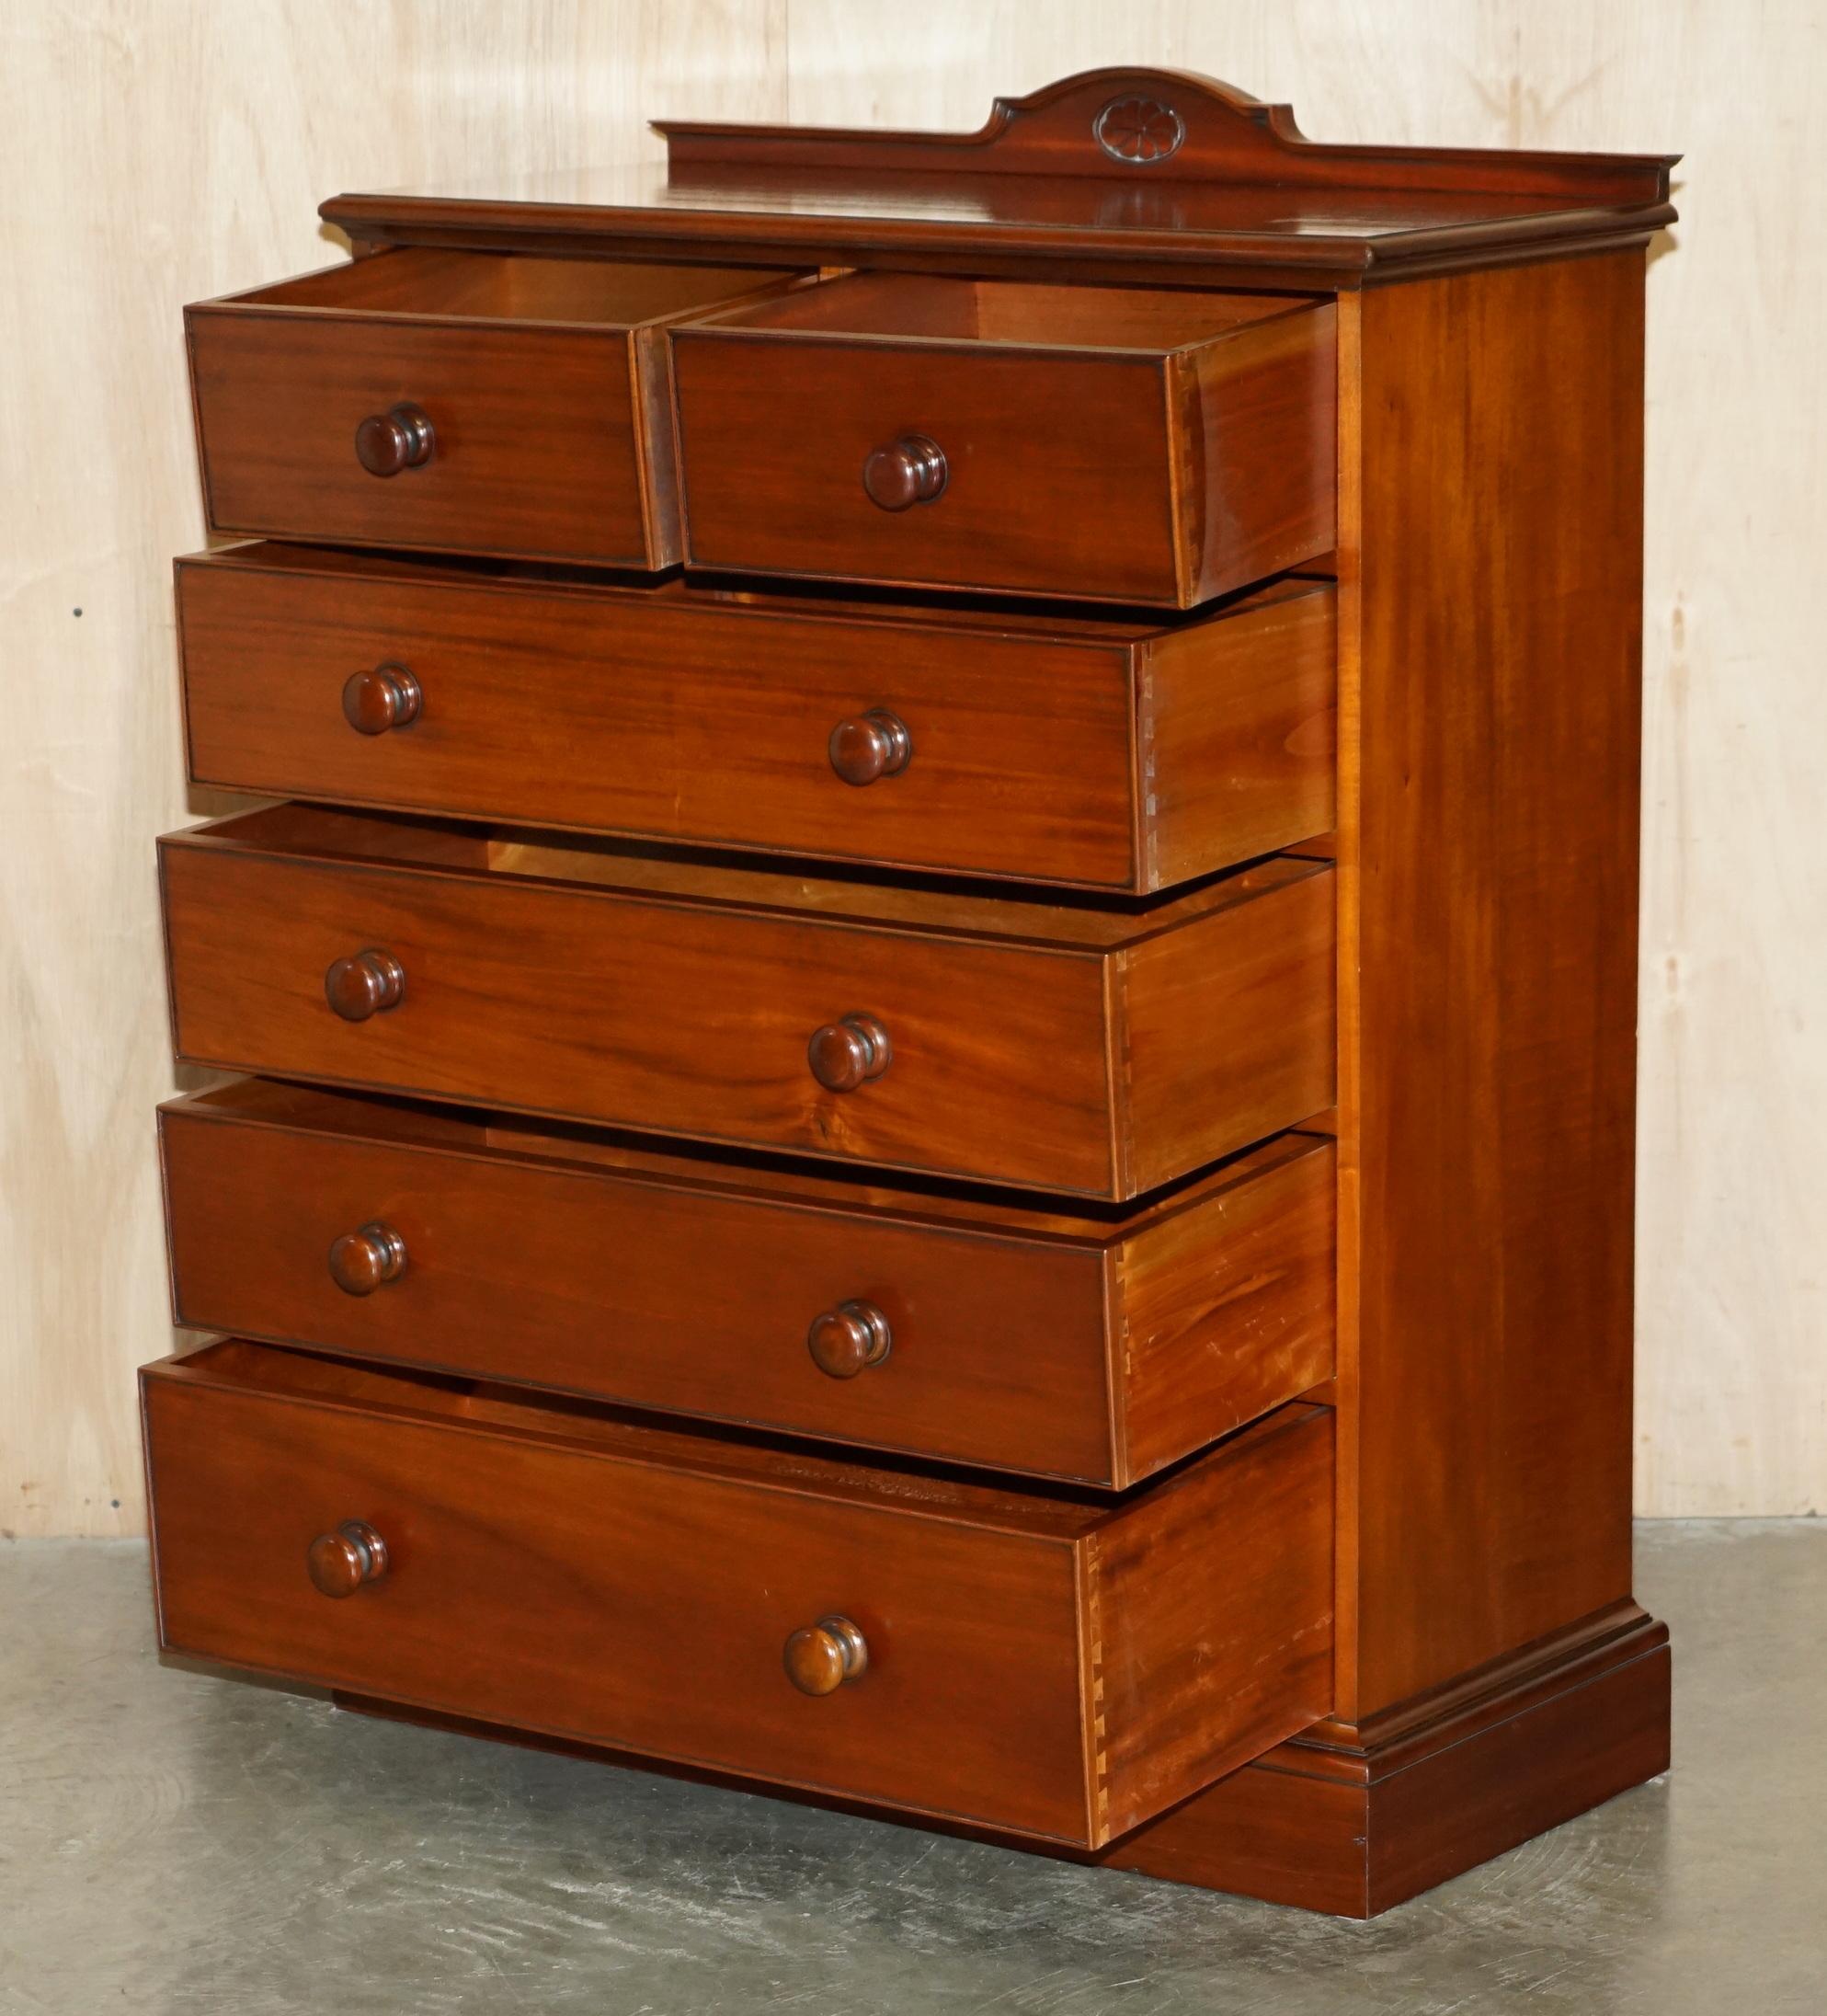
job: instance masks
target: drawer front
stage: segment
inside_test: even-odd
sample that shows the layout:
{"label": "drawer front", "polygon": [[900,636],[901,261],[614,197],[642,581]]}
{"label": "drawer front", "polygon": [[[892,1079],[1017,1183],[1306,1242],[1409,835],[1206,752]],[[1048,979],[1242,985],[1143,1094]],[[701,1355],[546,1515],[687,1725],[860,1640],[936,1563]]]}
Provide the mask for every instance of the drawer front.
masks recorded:
{"label": "drawer front", "polygon": [[[526,586],[462,587],[354,572],[314,573],[201,560],[178,570],[191,775],[229,788],[912,866],[1127,888],[1137,876],[1129,660],[1125,647],[892,620],[829,620],[645,593],[588,594]],[[1162,733],[1222,739],[1253,816],[1232,844],[1299,838],[1328,824],[1330,798],[1314,809],[1313,766],[1274,753],[1316,703],[1262,696],[1267,647],[1240,659],[1228,728],[1222,699],[1228,663],[1200,667],[1201,720],[1176,714]],[[418,691],[413,717],[398,727],[360,733],[344,715],[346,685],[386,665],[408,670]],[[871,777],[862,739],[885,710],[908,739]],[[1275,653],[1303,672],[1310,659],[1304,606],[1279,618],[1287,637]],[[833,763],[831,739],[851,722],[864,782],[847,782]],[[1193,640],[1176,639],[1174,695],[1192,675]]]}
{"label": "drawer front", "polygon": [[[547,1166],[476,1144],[439,1151],[367,1138],[216,1123],[181,1106],[161,1116],[174,1301],[179,1323],[817,1436],[1008,1470],[1110,1483],[1113,1470],[1102,1248],[820,1208]],[[879,1358],[849,1355],[879,1323]],[[820,1346],[830,1371],[816,1363],[808,1340],[821,1317]],[[1233,1380],[1249,1387],[1255,1367],[1246,1358]],[[1206,1441],[1235,1424],[1221,1413]]]}
{"label": "drawer front", "polygon": [[[961,586],[1180,604],[1166,366],[1157,360],[1056,358],[1034,353],[986,354],[799,338],[767,341],[700,330],[678,333],[675,352],[688,561],[698,566],[925,586]],[[861,475],[871,453],[906,435],[931,438],[945,456],[946,485],[936,499],[889,511],[871,501]]]}
{"label": "drawer front", "polygon": [[[1103,1195],[1113,1187],[1112,1109],[1104,1045],[1102,962],[1094,956],[630,899],[552,885],[234,853],[177,842],[164,849],[164,877],[174,1025],[180,1055],[230,1068],[409,1092],[701,1138],[784,1147],[890,1165]],[[851,1091],[826,1091],[807,1063],[811,1037],[862,1014],[889,1033],[892,1061]],[[404,982],[398,1004],[353,1022],[332,1011],[325,991],[328,968],[373,947],[398,962]]]}
{"label": "drawer front", "polygon": [[1096,1485],[1125,1488],[1319,1385],[1332,1375],[1333,1157],[1323,1138],[1285,1136],[1162,1202],[1119,1215],[1047,1211],[686,1152],[258,1081],[245,1081],[168,1104],[160,1117],[175,1318],[181,1324],[404,1365]]}
{"label": "drawer front", "polygon": [[[371,544],[598,561],[646,568],[672,558],[668,529],[650,521],[636,426],[629,333],[428,325],[404,318],[277,313],[208,306],[188,314],[200,455],[211,529]],[[429,460],[384,477],[370,474],[356,455],[357,428],[405,401],[424,410],[434,433]]]}
{"label": "drawer front", "polygon": [[1095,1848],[1307,1724],[1330,1708],[1331,1421],[1323,1409],[1287,1408],[1157,1488],[1109,1507],[893,1474],[452,1391],[229,1341],[142,1375],[161,1640],[171,1650],[389,1700]]}
{"label": "drawer front", "polygon": [[[613,1463],[560,1446],[243,1394],[148,1382],[146,1423],[164,1644],[180,1652],[650,1753],[942,1813],[975,1815],[1045,1834],[1068,1835],[1085,1827],[1073,1554],[1067,1546],[648,1465]],[[820,1698],[799,1693],[782,1671],[785,1640],[834,1612],[852,1619],[874,1655],[863,1682]],[[306,1573],[312,1541],[358,1518],[384,1537],[386,1575],[346,1599],[325,1599]]]}

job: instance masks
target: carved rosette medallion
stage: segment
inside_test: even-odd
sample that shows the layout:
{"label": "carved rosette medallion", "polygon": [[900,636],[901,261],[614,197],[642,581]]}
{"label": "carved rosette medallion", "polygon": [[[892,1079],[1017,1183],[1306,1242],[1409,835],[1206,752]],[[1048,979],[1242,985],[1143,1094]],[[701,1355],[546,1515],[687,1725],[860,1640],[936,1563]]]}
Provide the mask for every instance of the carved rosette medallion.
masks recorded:
{"label": "carved rosette medallion", "polygon": [[1165,160],[1178,151],[1185,136],[1185,127],[1179,114],[1170,107],[1144,96],[1127,95],[1113,98],[1101,109],[1092,124],[1093,134],[1103,152],[1112,158],[1128,165],[1141,166]]}

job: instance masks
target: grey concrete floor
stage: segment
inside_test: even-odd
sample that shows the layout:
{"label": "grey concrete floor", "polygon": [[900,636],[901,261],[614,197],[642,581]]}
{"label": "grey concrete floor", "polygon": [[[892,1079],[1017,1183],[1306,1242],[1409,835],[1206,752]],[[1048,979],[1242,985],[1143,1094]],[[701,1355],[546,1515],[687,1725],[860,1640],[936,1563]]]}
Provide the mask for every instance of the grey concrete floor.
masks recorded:
{"label": "grey concrete floor", "polygon": [[1437,2016],[1483,2010],[1771,2016],[1827,2012],[1827,1522],[1641,1527],[1637,1592],[1675,1632],[1676,1767],[1671,1774],[1369,1925],[1342,1922],[772,1802],[339,1714],[317,1701],[160,1667],[153,1652],[144,1552],[138,1545],[53,1542],[0,1544],[0,2010],[94,2016],[114,2011],[428,2016],[443,2011],[595,2011],[679,2016],[810,2007],[831,2016],[992,2011],[1003,2016],[1325,2011]]}

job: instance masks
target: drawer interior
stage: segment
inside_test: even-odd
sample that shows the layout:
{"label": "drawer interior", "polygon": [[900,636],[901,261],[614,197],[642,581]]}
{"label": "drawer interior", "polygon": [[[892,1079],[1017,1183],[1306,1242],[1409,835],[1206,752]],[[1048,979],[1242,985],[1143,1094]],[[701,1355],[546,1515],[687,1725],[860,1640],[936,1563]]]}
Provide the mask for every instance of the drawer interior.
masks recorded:
{"label": "drawer interior", "polygon": [[716,328],[876,338],[916,338],[925,342],[1162,354],[1194,348],[1236,327],[1310,305],[1307,296],[1045,284],[873,271],[854,274],[739,308],[716,317]]}
{"label": "drawer interior", "polygon": [[[1070,1540],[1095,1529],[1121,1506],[1108,1492],[1049,1478],[1023,1478],[1019,1490],[958,1476],[889,1452],[871,1451],[866,1464],[829,1456],[732,1426],[656,1417],[599,1401],[547,1392],[535,1400],[496,1382],[399,1368],[375,1369],[360,1362],[225,1337],[181,1353],[147,1371],[239,1392],[270,1394],[314,1405],[353,1408],[390,1417],[510,1432],[534,1441],[562,1441],[625,1462],[697,1475],[832,1495],[851,1504],[901,1510],[912,1504],[1040,1540]],[[1289,1414],[1304,1417],[1318,1410],[1303,1405]]]}
{"label": "drawer interior", "polygon": [[1163,1224],[1215,1197],[1323,1148],[1327,1137],[1296,1130],[1164,1186],[1141,1202],[1053,1197],[901,1173],[889,1184],[866,1169],[840,1169],[767,1153],[671,1140],[659,1147],[647,1138],[580,1124],[432,1105],[397,1097],[330,1091],[302,1083],[247,1077],[167,1101],[161,1113],[427,1151],[459,1151],[491,1158],[623,1176],[655,1187],[714,1193],[795,1208],[999,1232],[1064,1245],[1105,1247]]}
{"label": "drawer interior", "polygon": [[851,922],[1095,953],[1128,945],[1321,872],[1324,862],[1274,855],[1165,897],[1097,900],[1053,891],[1040,899],[988,896],[939,876],[908,875],[893,880],[838,876],[812,876],[749,866],[661,846],[583,836],[559,838],[524,829],[347,812],[285,803],[223,819],[171,837],[176,845],[466,872],[565,883],[662,900]]}
{"label": "drawer interior", "polygon": [[406,247],[393,249],[235,296],[236,306],[440,317],[478,322],[549,324],[621,328],[672,319],[767,288],[780,287],[796,276],[782,269],[630,262]]}

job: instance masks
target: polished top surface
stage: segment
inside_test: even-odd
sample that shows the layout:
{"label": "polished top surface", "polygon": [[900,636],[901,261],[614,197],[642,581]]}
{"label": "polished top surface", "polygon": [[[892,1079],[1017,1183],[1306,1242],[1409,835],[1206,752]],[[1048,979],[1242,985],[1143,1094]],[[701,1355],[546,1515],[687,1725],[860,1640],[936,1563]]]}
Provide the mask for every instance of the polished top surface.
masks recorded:
{"label": "polished top surface", "polygon": [[1672,219],[1667,183],[1674,157],[1321,144],[1304,138],[1287,108],[1265,105],[1213,80],[1160,71],[1107,70],[1072,77],[1021,100],[999,99],[978,132],[949,134],[661,123],[669,159],[395,193],[338,195],[322,213],[358,238],[399,243],[552,244],[569,238],[592,250],[619,239],[686,245],[712,240],[845,258],[975,251],[993,258],[1139,261],[1146,265],[1228,264],[1339,276],[1341,283],[1419,259],[1467,263],[1515,257],[1550,243],[1641,236]]}

